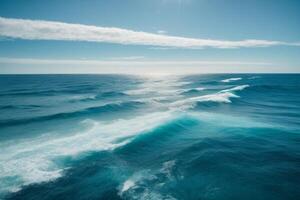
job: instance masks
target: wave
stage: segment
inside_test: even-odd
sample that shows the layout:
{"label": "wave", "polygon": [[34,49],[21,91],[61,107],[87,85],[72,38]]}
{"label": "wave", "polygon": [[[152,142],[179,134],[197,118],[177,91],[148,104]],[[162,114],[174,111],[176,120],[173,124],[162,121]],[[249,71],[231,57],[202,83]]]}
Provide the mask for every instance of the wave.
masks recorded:
{"label": "wave", "polygon": [[0,106],[1,111],[2,110],[11,109],[31,109],[44,107],[45,106],[35,105],[6,105],[4,106]]}
{"label": "wave", "polygon": [[95,92],[97,88],[96,86],[91,86],[77,87],[71,86],[73,87],[61,89],[63,88],[57,89],[35,89],[37,90],[31,89],[16,89],[8,91],[4,93],[1,93],[0,96],[54,96],[58,94],[82,94],[91,92]]}
{"label": "wave", "polygon": [[183,94],[193,94],[198,93],[206,89],[202,87],[197,87],[199,88],[185,89],[180,93]]}
{"label": "wave", "polygon": [[241,86],[237,86],[229,89],[221,90],[220,93],[229,92],[235,91],[239,91],[244,90],[244,89],[249,87],[249,85],[239,85]]}
{"label": "wave", "polygon": [[[153,145],[155,144],[159,146],[166,140],[170,138],[175,138],[179,136],[179,133],[182,133],[199,124],[200,123],[200,119],[198,116],[190,114],[189,115],[185,114],[177,114],[174,112],[175,117],[170,120],[165,122],[158,125],[154,128],[146,132],[142,133],[137,136],[128,144],[117,149],[117,153],[129,155],[130,154],[143,153],[145,154],[149,152],[154,152]],[[151,145],[151,149],[147,148]]]}
{"label": "wave", "polygon": [[235,81],[242,80],[242,78],[238,77],[236,78],[232,78],[221,80],[221,82],[227,83]]}
{"label": "wave", "polygon": [[51,120],[60,119],[73,118],[80,117],[89,116],[97,114],[113,112],[130,110],[135,109],[145,104],[144,102],[138,101],[130,101],[128,102],[123,102],[109,103],[101,106],[89,107],[82,110],[78,110],[73,112],[58,113],[50,115],[34,117],[30,118],[19,119],[9,120],[0,120],[0,126],[3,127],[13,126],[31,123],[38,122],[48,121]]}
{"label": "wave", "polygon": [[56,95],[54,94],[58,92],[59,91],[53,90],[45,90],[41,91],[27,91],[29,92],[24,91],[16,92],[12,92],[2,93],[0,96],[49,96]]}
{"label": "wave", "polygon": [[[156,161],[150,165],[156,167],[156,163],[163,161],[166,157],[162,156],[159,160],[157,156],[161,154],[161,149],[173,150],[169,153],[173,154],[180,148],[187,148],[191,143],[185,143],[187,138],[192,139],[192,141],[197,141],[207,137],[216,137],[224,134],[224,130],[231,128],[236,128],[237,132],[242,128],[249,128],[253,127],[258,128],[268,128],[267,124],[259,123],[247,118],[242,118],[239,116],[234,116],[212,113],[205,113],[189,112],[188,114],[182,115],[177,115],[178,117],[159,125],[153,129],[143,134],[140,134],[133,138],[130,143],[127,144],[118,148],[113,152],[121,157],[125,157],[129,160],[133,160],[134,165],[140,167],[149,167],[147,163],[151,159]],[[208,131],[207,127],[219,130],[217,131]],[[167,165],[161,170],[163,171],[167,171]],[[119,189],[122,190],[123,186]]]}
{"label": "wave", "polygon": [[252,79],[257,79],[261,77],[259,76],[250,76],[252,77],[247,78],[251,80]]}
{"label": "wave", "polygon": [[79,95],[71,96],[67,101],[71,103],[84,102],[96,100],[96,95],[92,94],[94,95]]}
{"label": "wave", "polygon": [[97,98],[102,97],[100,98],[107,97],[116,97],[125,96],[127,95],[123,92],[107,91],[109,92],[104,92],[96,96]]}
{"label": "wave", "polygon": [[142,170],[135,173],[128,179],[119,187],[119,196],[126,199],[159,199],[172,200],[176,200],[176,198],[172,196],[169,192],[162,192],[163,188],[168,184],[173,182],[175,183],[178,179],[182,179],[184,176],[179,177],[178,178],[174,172],[176,168],[176,160],[171,160],[163,163],[161,169],[155,170]]}
{"label": "wave", "polygon": [[[239,96],[233,93],[236,91],[240,91],[250,86],[248,85],[242,85],[236,86],[231,88],[222,90],[214,94],[210,94],[176,101],[170,104],[170,109],[175,107],[181,110],[187,108],[193,107],[195,103],[200,102],[208,102],[227,103],[231,103],[231,98],[239,98]],[[91,108],[85,110],[72,113],[62,113],[52,116],[46,116],[45,119],[41,118],[41,120],[46,120],[58,117],[68,117],[79,115],[84,113],[88,114],[96,112],[111,111],[118,111],[120,106],[129,109],[139,106],[141,104],[149,103],[154,104],[160,104],[161,101],[166,101],[171,100],[166,96],[155,96],[153,97],[143,98],[136,101],[129,102],[120,104],[109,104],[104,106]],[[184,89],[173,89],[166,92],[173,94],[175,92],[184,91],[188,94],[205,90],[205,88],[199,87],[200,88]],[[110,95],[119,95],[118,93]],[[161,93],[164,93],[164,90],[162,90]],[[147,91],[146,88],[143,92]],[[183,94],[184,92],[180,93]],[[120,95],[124,94],[122,93]]]}
{"label": "wave", "polygon": [[[119,154],[138,152],[140,154],[142,149],[147,147],[147,145],[156,144],[160,141],[165,141],[172,138],[180,132],[183,133],[187,130],[198,125],[203,120],[212,120],[224,122],[225,126],[237,120],[229,119],[228,116],[224,116],[225,120],[219,120],[219,117],[214,115],[210,116],[202,115],[181,115],[175,112],[158,112],[126,120],[116,120],[108,123],[104,123],[88,119],[82,122],[90,126],[88,130],[63,137],[55,138],[51,138],[51,136],[36,138],[32,140],[28,140],[12,145],[1,145],[2,153],[0,160],[0,184],[2,192],[7,191],[17,191],[27,185],[55,180],[63,175],[68,166],[63,165],[56,161],[64,157],[73,157],[80,156],[82,152],[111,150],[116,149],[118,155]],[[177,162],[172,160],[163,163],[160,169],[154,172],[155,176],[161,177],[163,176],[165,180],[172,181],[175,175],[172,171]],[[120,192],[126,195],[141,186],[141,182],[130,178],[127,182],[125,181],[120,188]],[[158,191],[150,189],[154,189],[150,187],[160,185],[157,183],[149,187],[150,191],[159,195]],[[137,146],[142,147],[144,148],[137,148]]]}
{"label": "wave", "polygon": [[[91,125],[89,129],[83,132],[75,133],[72,135],[53,138],[50,136],[37,138],[17,143],[13,145],[9,145],[1,144],[0,173],[0,193],[19,190],[22,186],[56,179],[63,174],[65,167],[55,162],[56,159],[65,156],[76,156],[83,152],[92,151],[97,151],[110,150],[128,143],[133,136],[143,133],[152,129],[171,120],[175,116],[169,112],[165,112],[163,113],[154,113],[126,120],[116,120],[109,123],[103,123],[92,120],[86,120],[82,122]],[[126,138],[123,140],[120,138]]]}
{"label": "wave", "polygon": [[103,92],[99,94],[95,95],[96,94],[90,95],[84,95],[78,96],[78,95],[71,97],[71,99],[67,101],[72,102],[86,102],[90,101],[101,100],[107,98],[109,99],[123,97],[128,95],[123,92],[107,91],[109,92]]}
{"label": "wave", "polygon": [[196,97],[192,97],[187,99],[181,100],[175,102],[170,105],[170,108],[177,109],[181,109],[179,110],[193,108],[197,103],[198,102],[206,102],[225,103],[231,103],[231,98],[239,98],[239,96],[233,93],[236,91],[240,91],[250,86],[248,85],[240,85],[242,86],[238,86],[228,89],[222,90],[216,93],[212,94],[205,95]]}
{"label": "wave", "polygon": [[202,96],[193,98],[191,98],[192,101],[201,102],[208,102],[206,101],[212,102],[225,103],[229,103],[231,102],[230,98],[236,98],[240,97],[232,93],[228,92],[219,92],[219,93],[207,95]]}
{"label": "wave", "polygon": [[[167,140],[168,144],[174,144],[170,139],[179,138],[177,134],[181,133],[186,135],[186,131],[196,127],[202,124],[202,122],[216,124],[223,126],[232,126],[233,122],[239,121],[238,126],[259,126],[248,121],[242,122],[240,118],[231,118],[228,116],[220,116],[213,114],[184,114],[177,112],[159,112],[129,119],[120,119],[105,123],[88,119],[81,122],[89,126],[88,130],[78,132],[72,135],[56,137],[50,135],[20,142],[10,145],[1,144],[0,171],[0,193],[11,192],[15,192],[19,190],[24,186],[37,183],[45,182],[54,180],[62,176],[69,166],[63,164],[60,160],[67,157],[76,158],[81,156],[85,152],[112,151],[118,155],[126,155],[126,157],[135,153],[144,157],[147,152],[154,156],[158,156],[154,151],[160,151],[160,148],[153,148],[153,145],[163,146]],[[119,186],[119,195],[122,197],[131,197],[135,196],[137,198],[154,196],[172,199],[170,195],[161,193],[156,189],[164,182],[171,182],[181,177],[172,172],[176,166],[176,160],[170,160],[163,163],[159,169],[150,173],[157,178],[150,180],[147,173],[142,173],[139,179],[139,172],[131,177]]]}
{"label": "wave", "polygon": [[240,91],[250,86],[248,85],[240,85],[242,86],[238,86],[228,89],[222,90],[215,94],[211,94],[198,97],[192,98],[193,101],[202,102],[208,102],[206,101],[221,103],[231,103],[231,98],[239,98],[239,96],[231,92]]}

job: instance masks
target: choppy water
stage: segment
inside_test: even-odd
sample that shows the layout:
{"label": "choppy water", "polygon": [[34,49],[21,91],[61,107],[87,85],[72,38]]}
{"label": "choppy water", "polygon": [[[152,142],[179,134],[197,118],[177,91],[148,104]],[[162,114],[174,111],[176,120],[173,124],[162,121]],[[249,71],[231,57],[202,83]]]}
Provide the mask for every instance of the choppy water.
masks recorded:
{"label": "choppy water", "polygon": [[221,75],[200,75],[180,77],[148,77],[109,75],[0,75],[0,199],[44,200],[57,199],[171,199],[205,200],[264,199],[300,199],[300,75],[242,74],[225,74]]}

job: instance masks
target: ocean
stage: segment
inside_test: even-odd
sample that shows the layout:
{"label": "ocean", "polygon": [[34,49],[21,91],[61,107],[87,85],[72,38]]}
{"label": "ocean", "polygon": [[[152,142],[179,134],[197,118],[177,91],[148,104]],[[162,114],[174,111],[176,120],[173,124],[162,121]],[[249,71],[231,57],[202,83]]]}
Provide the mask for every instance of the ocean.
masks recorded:
{"label": "ocean", "polygon": [[172,76],[90,75],[0,75],[0,199],[41,200],[77,199],[84,200],[115,200],[119,199],[178,200],[299,200],[300,196],[300,74],[207,74],[205,75]]}

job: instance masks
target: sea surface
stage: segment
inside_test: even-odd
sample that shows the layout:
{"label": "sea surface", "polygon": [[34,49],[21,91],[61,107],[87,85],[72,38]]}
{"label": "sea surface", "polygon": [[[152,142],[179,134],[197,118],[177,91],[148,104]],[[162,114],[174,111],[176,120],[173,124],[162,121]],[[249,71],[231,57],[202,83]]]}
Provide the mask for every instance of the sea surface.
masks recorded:
{"label": "sea surface", "polygon": [[114,75],[0,75],[0,199],[41,200],[92,200],[96,199],[111,200],[123,199],[174,200],[300,200],[300,74],[210,74],[187,76],[136,76]]}

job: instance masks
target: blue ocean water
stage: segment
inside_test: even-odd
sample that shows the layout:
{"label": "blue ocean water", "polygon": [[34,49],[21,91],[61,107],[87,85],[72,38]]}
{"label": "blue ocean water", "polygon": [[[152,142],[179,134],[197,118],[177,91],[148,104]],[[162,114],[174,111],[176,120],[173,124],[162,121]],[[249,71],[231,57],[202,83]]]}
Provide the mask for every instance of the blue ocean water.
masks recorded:
{"label": "blue ocean water", "polygon": [[0,75],[0,199],[44,200],[73,199],[87,200],[96,199],[112,200],[117,199],[220,200],[249,199],[296,200],[300,199],[300,74],[211,74],[209,75],[177,76],[147,76],[101,75]]}

